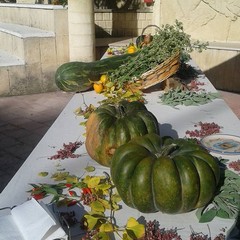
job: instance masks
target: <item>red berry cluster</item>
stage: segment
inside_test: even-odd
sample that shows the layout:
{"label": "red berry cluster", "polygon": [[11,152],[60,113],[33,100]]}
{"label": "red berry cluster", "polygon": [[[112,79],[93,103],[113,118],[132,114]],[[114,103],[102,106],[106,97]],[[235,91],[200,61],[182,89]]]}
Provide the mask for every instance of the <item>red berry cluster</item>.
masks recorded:
{"label": "red berry cluster", "polygon": [[82,201],[83,205],[89,205],[93,202],[97,200],[97,196],[94,194],[92,192],[90,188],[86,187],[87,188],[82,188],[82,192],[81,196],[80,201]]}
{"label": "red berry cluster", "polygon": [[154,220],[153,221],[149,221],[146,223],[145,230],[145,235],[144,240],[182,240],[182,239],[178,234],[176,229],[165,230],[164,228],[161,229],[158,221]]}
{"label": "red berry cluster", "polygon": [[198,91],[203,89],[199,88],[199,86],[202,86],[206,84],[204,82],[200,82],[195,80],[192,80],[188,86],[190,89],[190,90],[194,91]]}
{"label": "red berry cluster", "polygon": [[197,233],[192,233],[190,236],[190,240],[208,240],[208,238],[209,240],[208,235],[205,235]]}
{"label": "red berry cluster", "polygon": [[46,195],[46,193],[42,191],[42,189],[38,187],[34,187],[31,191],[31,195],[34,199],[38,200],[43,199]]}
{"label": "red berry cluster", "polygon": [[194,125],[194,127],[200,127],[200,129],[190,130],[185,131],[186,135],[189,135],[189,137],[194,138],[202,138],[202,137],[218,133],[220,132],[221,127],[217,124],[213,122],[211,123],[206,122],[204,123],[200,121],[199,123]]}
{"label": "red berry cluster", "polygon": [[79,141],[75,141],[77,142],[69,142],[69,144],[65,144],[64,142],[63,147],[63,149],[58,150],[56,154],[50,157],[49,158],[49,159],[54,160],[59,159],[72,158],[76,158],[80,156],[79,154],[74,154],[75,150],[80,147],[83,143]]}
{"label": "red berry cluster", "polygon": [[80,239],[85,240],[90,240],[95,239],[100,240],[100,236],[99,238],[95,236],[97,235],[96,234],[100,233],[99,232],[99,230],[90,230],[92,231],[87,231],[85,236],[84,236]]}
{"label": "red berry cluster", "polygon": [[240,158],[239,160],[231,162],[230,162],[228,166],[230,167],[228,168],[231,168],[236,171],[240,171]]}
{"label": "red berry cluster", "polygon": [[[200,233],[193,233],[190,235],[190,239],[188,240],[207,240],[209,239],[208,235],[204,235]],[[225,240],[225,235],[221,233],[217,236],[212,240]]]}

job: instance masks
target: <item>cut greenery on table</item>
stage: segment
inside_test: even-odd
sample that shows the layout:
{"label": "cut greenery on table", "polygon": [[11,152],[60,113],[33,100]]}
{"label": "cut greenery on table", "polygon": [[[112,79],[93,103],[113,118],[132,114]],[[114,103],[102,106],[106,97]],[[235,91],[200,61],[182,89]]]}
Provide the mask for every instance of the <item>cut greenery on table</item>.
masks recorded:
{"label": "cut greenery on table", "polygon": [[[88,240],[95,239],[110,240],[113,233],[117,234],[122,239],[128,240],[137,239],[170,239],[168,240],[182,239],[178,233],[178,229],[176,228],[169,229],[161,228],[159,222],[155,220],[139,223],[135,218],[131,217],[127,218],[125,226],[119,226],[119,225],[115,218],[115,212],[121,209],[121,199],[117,193],[115,188],[108,174],[106,173],[100,176],[95,174],[91,176],[87,172],[93,172],[96,168],[89,166],[85,168],[86,171],[86,175],[80,178],[67,172],[56,173],[51,177],[56,181],[60,181],[59,183],[53,184],[31,184],[33,188],[29,191],[34,198],[39,199],[52,196],[51,202],[55,203],[59,206],[69,206],[80,203],[90,209],[77,223],[86,231],[86,235],[82,239]],[[222,213],[232,211],[232,207],[227,205],[216,205],[219,214],[217,214],[215,210],[205,210],[204,214],[202,208],[197,212],[201,222],[209,222],[216,216],[224,218],[231,218],[235,216],[234,214],[224,214]],[[240,177],[227,171],[226,179],[224,180],[226,185],[220,189],[223,191],[218,196],[227,200],[235,196],[234,194],[227,195],[233,191],[237,192],[239,188]],[[206,239],[206,235],[203,236],[202,234],[193,232],[189,238],[190,239]],[[230,186],[235,181],[239,184],[234,187]],[[218,237],[223,237],[222,232],[214,239],[220,239]],[[213,204],[218,203],[215,197]]]}
{"label": "cut greenery on table", "polygon": [[130,59],[120,66],[114,70],[109,72],[110,81],[115,82],[117,85],[122,87],[124,83],[128,82],[128,83],[140,78],[141,75],[151,69],[163,62],[178,52],[180,52],[181,61],[184,62],[189,61],[190,57],[189,53],[196,49],[200,51],[206,48],[207,43],[201,43],[198,41],[191,41],[191,36],[184,32],[183,25],[180,21],[175,21],[174,25],[167,24],[162,26],[155,34],[151,43],[141,49],[135,57]]}
{"label": "cut greenery on table", "polygon": [[183,90],[179,88],[176,89],[172,89],[165,93],[160,96],[161,102],[166,105],[168,105],[174,107],[178,105],[190,106],[191,105],[202,105],[210,102],[214,99],[218,98],[220,93],[206,92],[205,91],[197,92],[187,90]]}
{"label": "cut greenery on table", "polygon": [[[95,168],[91,166],[86,166],[86,175],[78,177],[67,172],[57,172],[52,175],[52,180],[59,182],[54,184],[31,184],[32,188],[30,191],[32,197],[39,199],[47,197],[52,197],[51,202],[55,203],[60,206],[64,205],[69,206],[80,203],[90,209],[84,216],[81,222],[83,221],[83,227],[86,231],[86,236],[82,239],[97,239],[110,240],[112,232],[116,234],[122,239],[128,240],[135,239],[166,239],[156,237],[166,237],[171,240],[182,239],[178,233],[176,228],[170,229],[160,228],[160,224],[155,220],[149,221],[144,224],[138,222],[134,217],[129,217],[124,226],[119,226],[115,218],[115,212],[121,209],[121,199],[117,193],[109,175],[106,173],[101,176],[94,174]],[[208,207],[197,210],[197,214],[200,222],[208,222],[212,220],[217,216],[221,218],[235,218],[239,208],[239,202],[240,176],[224,168],[222,179],[224,184],[220,189],[218,194]],[[193,232],[188,239],[206,239],[207,235],[203,235],[198,233]],[[220,237],[224,237],[221,232],[215,239],[225,239]],[[93,171],[93,175],[89,174]]]}
{"label": "cut greenery on table", "polygon": [[[85,177],[80,178],[74,175],[71,175],[67,172],[57,172],[51,176],[56,181],[61,181],[60,183],[54,184],[31,184],[33,188],[29,191],[34,198],[39,199],[46,197],[52,196],[51,203],[55,203],[59,206],[65,205],[70,206],[74,204],[80,203],[88,207],[90,211],[84,215],[81,220],[83,229],[86,230],[86,235],[83,239],[111,239],[109,234],[113,233],[117,234],[122,239],[137,239],[143,237],[145,233],[145,229],[144,225],[137,222],[133,217],[129,217],[125,226],[119,227],[115,221],[114,216],[114,212],[120,209],[119,203],[121,199],[118,194],[117,194],[108,174],[100,176],[95,176],[85,175]],[[89,167],[85,168],[86,172],[91,172],[95,170],[94,167],[87,166]]]}
{"label": "cut greenery on table", "polygon": [[[185,33],[183,28],[183,24],[176,20],[174,25],[162,25],[153,37],[151,42],[145,46],[130,54],[126,54],[115,56],[89,63],[81,62],[69,62],[62,65],[57,69],[55,77],[57,86],[64,91],[82,92],[93,88],[98,93],[102,93],[108,98],[104,101],[111,102],[116,102],[125,99],[132,101],[139,100],[143,101],[143,92],[139,89],[142,83],[141,82],[140,76],[169,59],[177,53],[180,53],[180,59],[181,63],[184,63],[190,59],[189,53],[196,49],[200,52],[207,47],[207,43],[201,43],[198,41],[192,41],[191,36]],[[102,75],[107,76],[107,81],[103,82],[101,80]]]}
{"label": "cut greenery on table", "polygon": [[[240,205],[240,178],[239,174],[234,173],[233,171],[229,170],[223,165],[222,171],[222,175],[221,179],[222,181],[221,186],[217,194],[214,198],[212,202],[208,205],[202,208],[199,208],[196,213],[197,217],[199,218],[199,222],[209,222],[215,218],[216,216],[221,218],[232,219],[236,219],[239,213]],[[220,161],[223,163],[229,161],[225,159]]]}

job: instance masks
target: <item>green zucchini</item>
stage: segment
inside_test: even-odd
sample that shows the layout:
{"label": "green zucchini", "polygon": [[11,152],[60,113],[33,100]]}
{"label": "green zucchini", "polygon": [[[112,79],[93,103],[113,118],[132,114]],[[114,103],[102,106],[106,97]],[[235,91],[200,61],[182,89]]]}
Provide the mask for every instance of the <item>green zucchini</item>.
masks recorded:
{"label": "green zucchini", "polygon": [[81,92],[86,91],[92,88],[92,82],[99,80],[101,75],[117,68],[124,63],[130,58],[135,57],[138,53],[137,51],[136,53],[126,54],[115,56],[92,62],[70,62],[62,64],[57,70],[55,76],[55,82],[58,88],[66,92]]}

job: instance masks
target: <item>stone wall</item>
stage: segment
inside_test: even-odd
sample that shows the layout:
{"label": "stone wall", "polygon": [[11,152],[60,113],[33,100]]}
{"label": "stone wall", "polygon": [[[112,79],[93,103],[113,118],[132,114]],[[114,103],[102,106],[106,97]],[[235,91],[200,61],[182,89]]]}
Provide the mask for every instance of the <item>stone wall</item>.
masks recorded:
{"label": "stone wall", "polygon": [[196,62],[205,73],[216,88],[229,91],[240,92],[240,83],[239,79],[240,73],[239,67],[240,61],[240,0],[187,0],[183,1],[167,0],[156,0],[154,7],[154,22],[159,25],[164,24],[173,24],[176,19],[182,22],[184,26],[184,31],[191,35],[192,39],[197,39],[210,42],[207,50],[200,54],[196,52],[192,53],[192,56]]}
{"label": "stone wall", "polygon": [[161,0],[159,20],[161,24],[169,23],[173,23],[177,19],[184,23],[184,27],[187,32],[194,38],[202,40],[222,42],[240,42],[240,0],[186,0],[182,1],[168,0]]}
{"label": "stone wall", "polygon": [[152,12],[150,9],[146,9],[134,11],[122,12],[117,12],[110,10],[105,10],[95,10],[95,16],[96,36],[97,38],[108,37],[136,37],[142,33],[142,29],[151,24],[152,24]]}

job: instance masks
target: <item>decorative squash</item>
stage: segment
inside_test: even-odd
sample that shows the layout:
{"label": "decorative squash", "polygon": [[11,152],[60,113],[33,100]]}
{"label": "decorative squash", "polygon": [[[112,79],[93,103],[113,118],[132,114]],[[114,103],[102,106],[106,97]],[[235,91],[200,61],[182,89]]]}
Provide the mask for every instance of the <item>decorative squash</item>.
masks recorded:
{"label": "decorative squash", "polygon": [[62,64],[57,70],[55,76],[55,81],[58,88],[66,92],[80,92],[85,91],[91,89],[94,81],[98,81],[102,74],[115,69],[125,62],[129,59],[137,55],[137,52],[133,54],[125,54],[117,56],[114,56],[100,60],[92,62],[70,62]]}
{"label": "decorative squash", "polygon": [[170,138],[162,138],[158,135],[154,134],[148,134],[144,136],[136,138],[121,146],[115,152],[111,164],[111,177],[121,197],[125,204],[142,212],[149,213],[159,211],[172,214],[188,212],[192,210],[206,205],[214,196],[219,182],[220,174],[219,166],[215,158],[199,145],[184,139],[178,139],[174,140]]}
{"label": "decorative squash", "polygon": [[148,111],[144,104],[138,101],[130,102],[123,100],[116,104],[104,104],[98,107],[94,112],[90,114],[86,124],[86,139],[85,144],[87,151],[91,158],[98,162],[100,164],[106,166],[110,166],[112,156],[116,149],[121,145],[126,143],[135,137],[144,135],[148,133],[154,133],[159,134],[159,129],[158,122],[156,118],[152,113]]}

